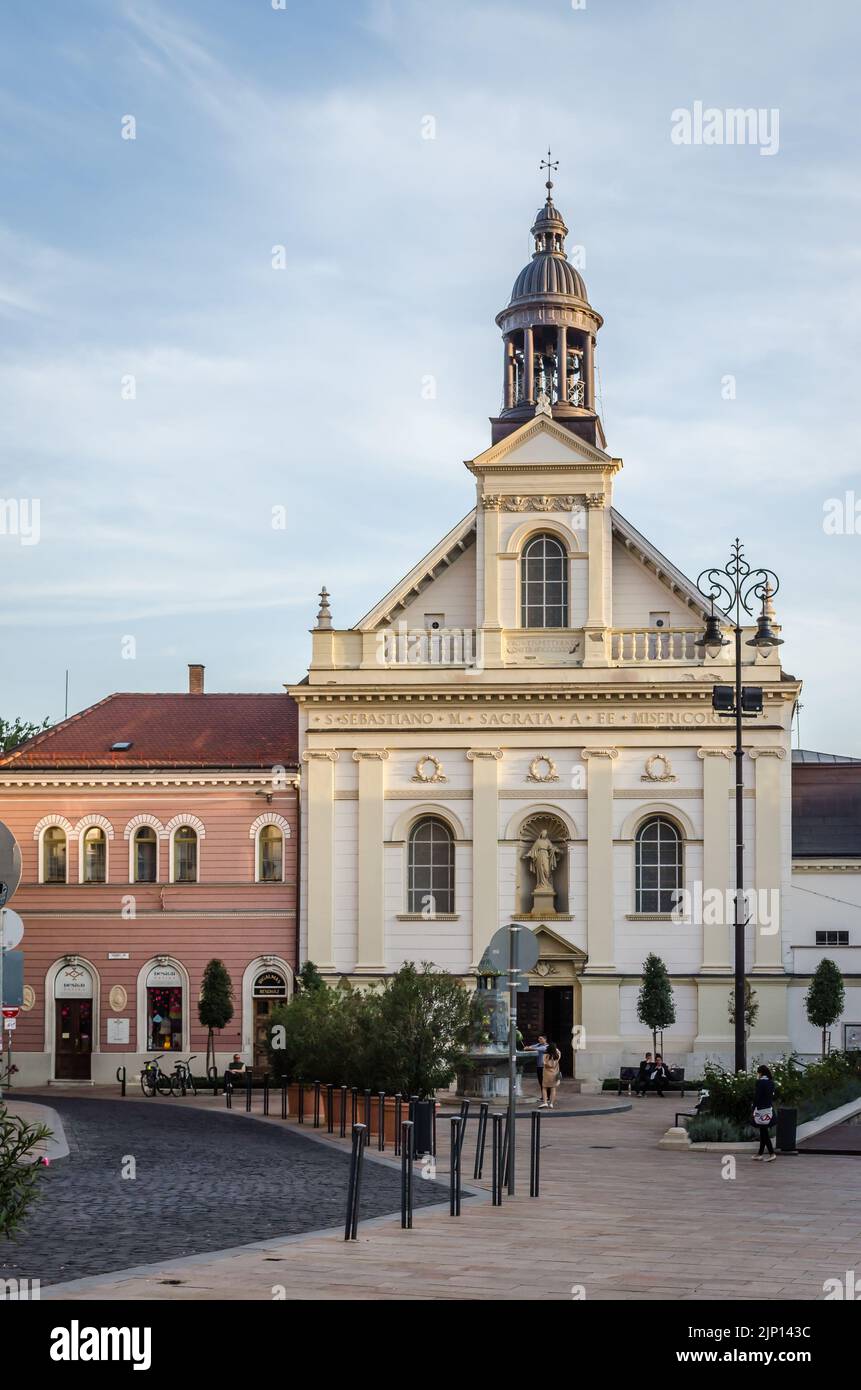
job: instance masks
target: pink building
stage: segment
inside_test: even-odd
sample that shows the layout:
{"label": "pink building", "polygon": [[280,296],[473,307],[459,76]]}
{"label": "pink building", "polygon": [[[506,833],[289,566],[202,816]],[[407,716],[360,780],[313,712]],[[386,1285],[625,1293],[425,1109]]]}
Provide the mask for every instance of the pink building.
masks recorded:
{"label": "pink building", "polygon": [[204,694],[203,667],[191,665],[189,694],[114,694],[0,757],[0,815],[21,845],[24,876],[12,905],[24,921],[25,999],[14,1037],[15,1085],[113,1080],[119,1063],[134,1077],[146,1056],[161,1052],[168,1071],[171,1055],[196,1054],[203,1071],[207,1033],[198,1023],[197,1006],[204,967],[214,956],[225,961],[234,985],[234,1019],[217,1037],[219,1064],[238,1051],[248,1061],[263,1061],[262,1039],[273,1000],[291,995],[297,960],[298,767],[296,706],[287,694]]}

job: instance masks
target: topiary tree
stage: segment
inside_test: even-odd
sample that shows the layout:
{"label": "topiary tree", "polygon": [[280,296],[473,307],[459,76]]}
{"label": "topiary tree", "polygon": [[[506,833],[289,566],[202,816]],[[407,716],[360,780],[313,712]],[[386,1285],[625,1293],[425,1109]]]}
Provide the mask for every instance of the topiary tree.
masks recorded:
{"label": "topiary tree", "polygon": [[9,1238],[14,1236],[29,1206],[38,1194],[38,1181],[43,1168],[36,1157],[36,1149],[53,1132],[44,1124],[31,1124],[19,1117],[9,1115],[5,1105],[0,1101],[0,1237]]}
{"label": "topiary tree", "polygon": [[232,980],[225,964],[218,958],[209,961],[204,971],[200,998],[198,1004],[198,1013],[200,1024],[208,1029],[206,1060],[206,1070],[215,1065],[214,1030],[226,1027],[233,1017],[234,1013]]}
{"label": "topiary tree", "polygon": [[835,962],[827,958],[823,958],[817,967],[805,998],[805,1006],[808,1019],[813,1026],[821,1029],[822,1041],[822,1058],[826,1057],[827,1032],[842,1015],[845,1001],[845,990],[842,975]]}
{"label": "topiary tree", "polygon": [[297,994],[305,993],[327,987],[316,965],[310,960],[306,960],[296,976],[295,988]]}
{"label": "topiary tree", "polygon": [[[744,1008],[745,1038],[749,1037],[759,1011],[759,1004],[756,992],[752,987],[750,980],[745,979],[745,1003]],[[728,1000],[728,1010],[730,1026],[734,1029],[735,1023],[735,992],[731,989]]]}
{"label": "topiary tree", "polygon": [[657,1052],[657,1033],[675,1022],[675,1011],[672,987],[665,964],[656,954],[650,953],[644,962],[641,987],[637,1003],[637,1018],[652,1031],[653,1052]]}

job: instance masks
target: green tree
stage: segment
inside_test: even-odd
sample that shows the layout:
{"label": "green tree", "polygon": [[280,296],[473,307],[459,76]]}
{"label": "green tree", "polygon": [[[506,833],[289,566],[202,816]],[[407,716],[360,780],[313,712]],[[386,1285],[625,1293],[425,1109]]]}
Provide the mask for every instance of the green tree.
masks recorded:
{"label": "green tree", "polygon": [[[750,980],[745,979],[745,1003],[744,1008],[745,1038],[749,1037],[759,1011],[759,1004],[756,992],[752,987]],[[728,1010],[730,1026],[734,1029],[735,1023],[735,992],[731,989],[728,1000]]]}
{"label": "green tree", "polygon": [[650,953],[644,962],[641,987],[637,1003],[637,1014],[639,1021],[652,1030],[653,1052],[657,1052],[657,1033],[675,1022],[675,1011],[672,987],[665,964],[656,954]]}
{"label": "green tree", "polygon": [[306,960],[296,976],[296,994],[306,993],[326,987],[323,978],[314,963],[310,960]]}
{"label": "green tree", "polygon": [[198,1004],[198,1013],[200,1024],[208,1029],[206,1061],[206,1070],[215,1065],[214,1030],[225,1028],[234,1016],[233,991],[232,980],[225,964],[218,958],[209,961],[204,971],[200,997]]}
{"label": "green tree", "polygon": [[817,967],[805,998],[805,1006],[808,1019],[813,1026],[821,1029],[822,1043],[822,1058],[826,1057],[827,1032],[843,1013],[845,998],[845,990],[841,973],[835,962],[827,958],[823,958]]}
{"label": "green tree", "polygon": [[377,1059],[381,1089],[428,1098],[439,1088],[450,1084],[468,1041],[472,1016],[471,997],[460,980],[436,969],[432,963],[424,962],[419,970],[411,963],[403,965],[387,982],[379,999],[379,1013],[376,1022],[380,1053]]}
{"label": "green tree", "polygon": [[0,1237],[10,1238],[14,1236],[31,1203],[38,1195],[38,1182],[43,1169],[36,1156],[36,1149],[53,1132],[44,1124],[31,1124],[19,1117],[9,1115],[5,1105],[0,1101]]}
{"label": "green tree", "polygon": [[50,720],[46,717],[41,724],[30,723],[18,717],[13,720],[6,720],[0,717],[0,755],[4,755],[28,739],[50,727]]}

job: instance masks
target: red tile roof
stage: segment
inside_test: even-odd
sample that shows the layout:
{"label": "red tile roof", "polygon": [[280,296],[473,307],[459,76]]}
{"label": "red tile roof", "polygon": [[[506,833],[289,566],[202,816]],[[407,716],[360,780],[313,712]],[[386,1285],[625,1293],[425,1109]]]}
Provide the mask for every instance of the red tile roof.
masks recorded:
{"label": "red tile roof", "polygon": [[[55,768],[251,767],[294,766],[298,758],[297,705],[286,694],[168,694],[116,693],[32,738],[0,758],[0,769]],[[130,741],[128,750],[110,751],[113,744]]]}

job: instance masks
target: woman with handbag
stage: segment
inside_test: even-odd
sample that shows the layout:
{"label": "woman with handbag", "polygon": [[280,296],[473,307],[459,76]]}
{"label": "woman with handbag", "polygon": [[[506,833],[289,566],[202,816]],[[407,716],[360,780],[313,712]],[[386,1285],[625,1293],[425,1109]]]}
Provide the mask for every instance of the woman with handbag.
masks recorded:
{"label": "woman with handbag", "polygon": [[555,1091],[561,1080],[560,1066],[561,1062],[561,1055],[554,1043],[548,1042],[544,1057],[542,1081],[542,1087],[544,1098],[538,1108],[554,1108],[554,1099]]}
{"label": "woman with handbag", "polygon": [[775,1086],[770,1069],[764,1065],[760,1065],[757,1070],[753,1122],[759,1131],[760,1143],[759,1153],[753,1156],[755,1161],[772,1162],[776,1157],[768,1130],[774,1121],[774,1108]]}

